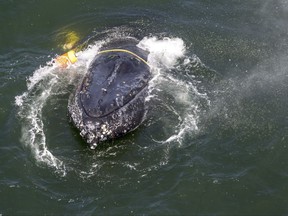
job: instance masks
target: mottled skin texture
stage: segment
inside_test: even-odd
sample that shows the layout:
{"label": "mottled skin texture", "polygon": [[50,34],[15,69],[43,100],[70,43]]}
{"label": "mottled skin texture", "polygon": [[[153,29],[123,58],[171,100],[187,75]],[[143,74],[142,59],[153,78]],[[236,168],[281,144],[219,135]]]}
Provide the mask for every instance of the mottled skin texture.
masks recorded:
{"label": "mottled skin texture", "polygon": [[[148,65],[131,54],[123,52],[110,52],[97,55],[90,66],[87,73],[71,98],[68,107],[69,114],[73,123],[80,131],[80,135],[84,138],[91,148],[95,148],[99,142],[110,139],[119,137],[137,128],[143,122],[146,112],[145,101],[148,91],[148,83],[151,77],[150,69]],[[147,61],[147,53],[136,46],[136,41],[132,40],[124,40],[122,41],[116,41],[109,44],[102,48],[102,50],[113,49],[119,48],[128,50],[136,54]]]}

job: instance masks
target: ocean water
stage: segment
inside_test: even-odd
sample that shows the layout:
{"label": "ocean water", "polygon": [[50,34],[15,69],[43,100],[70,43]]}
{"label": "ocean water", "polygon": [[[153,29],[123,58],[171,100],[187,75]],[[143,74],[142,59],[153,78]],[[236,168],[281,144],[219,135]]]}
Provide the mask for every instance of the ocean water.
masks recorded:
{"label": "ocean water", "polygon": [[[71,0],[51,1],[29,0],[23,1],[1,0],[0,5],[0,163],[0,215],[206,215],[288,215],[288,209],[288,119],[287,115],[288,75],[288,0],[239,1],[205,0],[113,1]],[[150,108],[145,121],[138,129],[121,138],[105,142],[95,150],[89,149],[67,117],[67,106],[69,97],[87,70],[94,57],[103,44],[110,40],[131,37],[139,41],[138,46],[150,52],[148,59],[153,77],[149,85],[149,95],[147,102]],[[67,44],[78,39],[83,42],[89,38],[88,46],[77,52],[78,61],[66,69],[58,68],[53,59],[67,51]]]}

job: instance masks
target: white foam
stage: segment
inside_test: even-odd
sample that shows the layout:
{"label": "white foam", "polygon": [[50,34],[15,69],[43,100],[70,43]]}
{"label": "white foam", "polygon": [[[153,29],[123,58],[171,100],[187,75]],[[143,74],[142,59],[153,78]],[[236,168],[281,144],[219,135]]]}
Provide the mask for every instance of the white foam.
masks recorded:
{"label": "white foam", "polygon": [[156,66],[164,66],[168,68],[170,68],[174,66],[179,58],[184,57],[186,48],[185,47],[184,42],[182,39],[178,38],[170,38],[166,37],[162,39],[158,39],[157,37],[145,37],[139,42],[138,46],[141,48],[150,52],[150,54],[148,58],[148,62],[153,65]]}
{"label": "white foam", "polygon": [[[43,108],[50,97],[54,94],[58,94],[61,89],[66,87],[62,85],[71,83],[75,78],[75,68],[80,73],[84,73],[93,59],[100,46],[101,42],[77,54],[78,56],[78,62],[74,65],[69,66],[68,68],[64,70],[57,67],[56,63],[51,62],[47,62],[47,65],[36,70],[31,77],[27,78],[27,90],[22,94],[15,97],[15,104],[20,108],[18,113],[22,120],[22,135],[21,140],[24,145],[30,149],[34,156],[34,157],[38,164],[44,164],[57,170],[55,171],[65,176],[67,171],[64,162],[59,159],[50,151],[46,141],[46,136],[44,130],[44,126],[42,112]],[[69,82],[63,82],[64,79]]]}
{"label": "white foam", "polygon": [[77,55],[78,60],[74,66],[77,67],[81,67],[85,66],[86,70],[88,68],[91,62],[94,58],[95,57],[95,53],[97,53],[105,41],[99,41],[94,44],[92,44],[85,50],[78,52]]}
{"label": "white foam", "polygon": [[[176,132],[170,135],[167,139],[156,142],[167,143],[176,142],[181,145],[182,144],[186,134],[190,134],[199,130],[198,125],[199,118],[197,101],[195,102],[195,98],[203,98],[208,101],[208,96],[204,93],[200,93],[194,84],[186,80],[182,80],[168,72],[172,69],[180,73],[181,73],[181,69],[179,69],[179,59],[183,60],[182,66],[189,68],[194,65],[203,65],[199,58],[195,54],[191,57],[185,56],[186,48],[183,40],[179,38],[167,38],[159,39],[156,37],[146,37],[137,45],[143,49],[149,51],[148,62],[151,65],[154,72],[154,76],[150,83],[150,95],[148,100],[157,97],[158,92],[167,91],[174,99],[176,109],[167,104],[168,109],[171,114],[178,118],[178,124],[174,126]],[[164,98],[164,101],[162,97],[162,103],[166,103]]]}
{"label": "white foam", "polygon": [[44,125],[42,115],[42,110],[45,104],[57,82],[57,78],[54,76],[50,77],[48,82],[45,86],[45,88],[39,87],[40,93],[36,94],[33,87],[39,85],[40,80],[47,76],[48,72],[52,69],[47,66],[36,71],[33,76],[29,78],[28,85],[28,91],[23,93],[21,96],[16,96],[16,103],[19,107],[19,114],[23,120],[21,141],[25,144],[24,145],[30,148],[37,162],[46,164],[51,167],[55,167],[60,174],[65,176],[66,171],[62,161],[53,155],[48,149],[46,142],[46,137],[44,131]]}
{"label": "white foam", "polygon": [[15,97],[15,104],[20,107],[23,105],[23,99],[24,101],[23,97],[24,99],[27,95],[27,93],[25,92],[21,95],[19,95]]}

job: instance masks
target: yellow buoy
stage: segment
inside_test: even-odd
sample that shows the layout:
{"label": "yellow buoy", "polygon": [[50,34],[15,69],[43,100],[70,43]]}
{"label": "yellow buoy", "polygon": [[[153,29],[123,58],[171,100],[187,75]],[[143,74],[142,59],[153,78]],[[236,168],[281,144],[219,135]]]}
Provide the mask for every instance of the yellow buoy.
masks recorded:
{"label": "yellow buoy", "polygon": [[65,50],[69,50],[73,48],[75,45],[80,39],[78,35],[77,36],[76,32],[72,31],[70,32],[68,32],[65,36],[65,44],[63,45],[63,49]]}
{"label": "yellow buoy", "polygon": [[67,68],[70,64],[74,64],[77,60],[77,58],[74,50],[70,50],[70,51],[62,55],[57,57],[56,60],[55,60],[58,65],[63,68]]}

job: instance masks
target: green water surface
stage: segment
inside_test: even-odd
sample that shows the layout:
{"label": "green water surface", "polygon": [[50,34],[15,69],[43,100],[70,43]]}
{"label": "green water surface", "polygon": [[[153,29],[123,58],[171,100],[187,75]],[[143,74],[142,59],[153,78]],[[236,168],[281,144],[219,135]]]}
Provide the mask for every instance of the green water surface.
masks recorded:
{"label": "green water surface", "polygon": [[[288,51],[288,2],[284,0],[225,0],[147,0],[143,1],[121,0],[69,0],[0,0],[0,195],[0,215],[288,215],[288,120],[287,115]],[[95,151],[89,150],[67,118],[67,103],[70,91],[69,87],[54,92],[43,108],[42,115],[47,147],[66,165],[66,174],[62,173],[44,163],[38,161],[23,140],[23,130],[26,126],[25,116],[19,117],[19,108],[15,103],[15,97],[27,91],[27,79],[56,55],[61,53],[65,32],[75,31],[81,39],[97,34],[105,40],[104,32],[115,29],[128,29],[131,35],[140,40],[146,37],[159,37],[182,38],[186,47],[186,56],[197,56],[205,66],[187,68],[180,61],[178,67],[166,71],[168,75],[184,82],[190,81],[206,97],[196,97],[189,92],[184,103],[177,103],[178,99],[168,85],[158,85],[162,89],[157,104],[150,114],[149,118],[138,130]],[[178,117],[164,113],[168,108],[177,110],[197,117],[197,130],[192,128],[171,142],[161,142],[180,130]],[[197,111],[191,105],[197,105]],[[165,106],[158,102],[165,101]]]}

